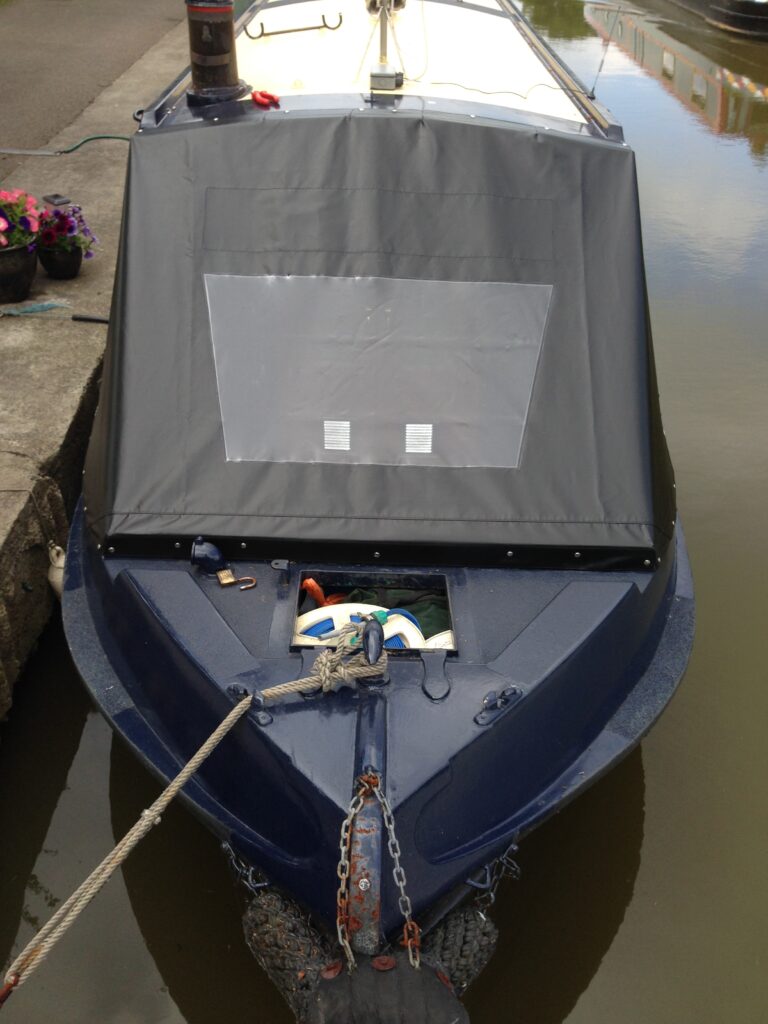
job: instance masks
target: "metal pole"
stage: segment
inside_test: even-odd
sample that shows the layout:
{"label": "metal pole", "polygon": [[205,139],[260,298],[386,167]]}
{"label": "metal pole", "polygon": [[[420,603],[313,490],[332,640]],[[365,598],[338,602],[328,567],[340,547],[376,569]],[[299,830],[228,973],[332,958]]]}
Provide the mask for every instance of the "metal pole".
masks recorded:
{"label": "metal pole", "polygon": [[380,65],[388,65],[388,10],[386,0],[380,8]]}

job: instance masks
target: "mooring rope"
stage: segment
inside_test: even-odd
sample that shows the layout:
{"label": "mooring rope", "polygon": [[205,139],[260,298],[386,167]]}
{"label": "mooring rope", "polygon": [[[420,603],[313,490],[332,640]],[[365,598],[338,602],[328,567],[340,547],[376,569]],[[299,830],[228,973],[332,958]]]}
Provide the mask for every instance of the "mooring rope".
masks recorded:
{"label": "mooring rope", "polygon": [[236,705],[152,805],[143,811],[139,819],[119,843],[54,914],[16,958],[6,972],[4,985],[0,990],[0,1007],[15,989],[23,984],[46,958],[52,949],[139,842],[160,820],[160,816],[186,783],[252,704],[253,697],[249,694]]}
{"label": "mooring rope", "polygon": [[351,623],[338,630],[338,645],[336,650],[329,648],[323,651],[316,659],[313,673],[305,677],[262,690],[260,695],[265,702],[297,693],[306,693],[320,689],[325,693],[334,691],[345,685],[354,687],[358,680],[383,675],[386,669],[388,656],[384,648],[380,657],[373,665],[368,663],[362,650],[350,655],[351,648],[357,643],[362,631],[363,623],[357,624]]}
{"label": "mooring rope", "polygon": [[[143,811],[139,819],[124,837],[55,913],[13,961],[7,971],[0,992],[0,1008],[18,986],[27,980],[143,837],[160,821],[160,816],[174,798],[254,702],[254,695],[248,694],[234,707],[152,805]],[[263,700],[275,700],[283,696],[320,689],[324,692],[331,692],[344,685],[355,686],[359,679],[384,674],[388,656],[384,649],[375,665],[368,664],[362,650],[350,655],[350,650],[362,633],[363,623],[344,626],[338,633],[338,648],[324,650],[316,660],[313,673],[301,679],[272,687],[261,692]]]}

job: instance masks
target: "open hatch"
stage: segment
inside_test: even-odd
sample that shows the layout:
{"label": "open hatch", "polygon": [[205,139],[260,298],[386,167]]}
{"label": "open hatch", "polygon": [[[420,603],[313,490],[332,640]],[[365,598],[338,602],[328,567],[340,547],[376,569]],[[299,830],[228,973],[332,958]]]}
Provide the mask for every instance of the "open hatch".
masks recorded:
{"label": "open hatch", "polygon": [[301,573],[293,642],[293,647],[334,646],[336,631],[346,623],[360,621],[363,616],[375,614],[383,624],[386,648],[390,654],[412,650],[456,650],[449,596],[445,576],[441,574],[374,574],[349,571],[313,571]]}

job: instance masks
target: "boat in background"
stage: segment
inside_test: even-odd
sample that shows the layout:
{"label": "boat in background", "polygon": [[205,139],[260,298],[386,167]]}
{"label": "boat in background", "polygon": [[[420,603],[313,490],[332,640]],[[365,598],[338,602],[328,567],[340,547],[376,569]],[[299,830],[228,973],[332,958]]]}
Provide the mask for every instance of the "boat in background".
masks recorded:
{"label": "boat in background", "polygon": [[701,17],[712,26],[732,33],[758,39],[768,39],[768,3],[764,0],[671,0],[676,4]]}
{"label": "boat in background", "polygon": [[584,16],[588,24],[603,38],[612,42],[636,63],[655,78],[689,110],[718,134],[746,137],[755,156],[764,155],[768,146],[768,84],[755,78],[755,73],[760,74],[760,65],[751,57],[756,47],[738,41],[725,46],[715,34],[692,31],[689,24],[667,20],[671,5],[657,0],[648,14],[637,9],[618,11],[596,4],[585,4]]}
{"label": "boat in background", "polygon": [[[301,1020],[324,1020],[356,998],[374,1020],[399,1019],[418,985],[426,1021],[464,1020],[459,1003],[430,989],[459,994],[480,971],[493,946],[487,909],[521,839],[626,756],[661,714],[683,675],[693,639],[694,595],[659,408],[643,264],[634,156],[614,119],[592,99],[508,0],[437,0],[390,6],[352,0],[255,3],[234,30],[231,3],[188,0],[192,66],[144,114],[131,146],[122,234],[101,396],[67,554],[62,613],[72,657],[103,714],[158,779],[169,780],[244,695],[253,706],[181,794],[219,838],[252,893],[248,939]],[[286,973],[268,940],[270,914],[282,914],[283,934],[306,935],[307,963]],[[342,956],[362,970],[340,974]]]}

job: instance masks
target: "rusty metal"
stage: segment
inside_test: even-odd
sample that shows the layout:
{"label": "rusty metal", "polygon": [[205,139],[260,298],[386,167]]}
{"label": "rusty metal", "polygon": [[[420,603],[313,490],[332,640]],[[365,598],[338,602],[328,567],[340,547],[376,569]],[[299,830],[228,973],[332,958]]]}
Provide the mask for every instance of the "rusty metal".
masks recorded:
{"label": "rusty metal", "polygon": [[453,993],[454,991],[454,987],[449,977],[443,972],[439,970],[436,970],[436,975],[439,980]]}
{"label": "rusty metal", "polygon": [[412,905],[406,889],[406,877],[400,861],[401,851],[396,835],[392,809],[381,788],[379,776],[372,769],[358,777],[358,787],[341,827],[340,842],[340,859],[337,869],[339,884],[337,892],[337,938],[346,956],[349,972],[357,968],[353,947],[366,953],[365,945],[374,944],[374,952],[379,949],[381,853],[381,831],[373,797],[378,803],[387,837],[387,848],[393,863],[392,875],[399,892],[398,905],[404,919],[402,943],[407,950],[410,964],[415,970],[420,968],[421,931],[412,914]]}
{"label": "rusty metal", "polygon": [[380,955],[375,957],[371,961],[371,965],[374,970],[381,972],[387,972],[397,967],[397,962],[394,957],[386,955]]}
{"label": "rusty metal", "polygon": [[353,823],[350,836],[349,919],[350,943],[355,952],[371,956],[379,952],[381,947],[380,917],[381,912],[382,824],[380,808],[370,787],[363,795],[363,803]]}

